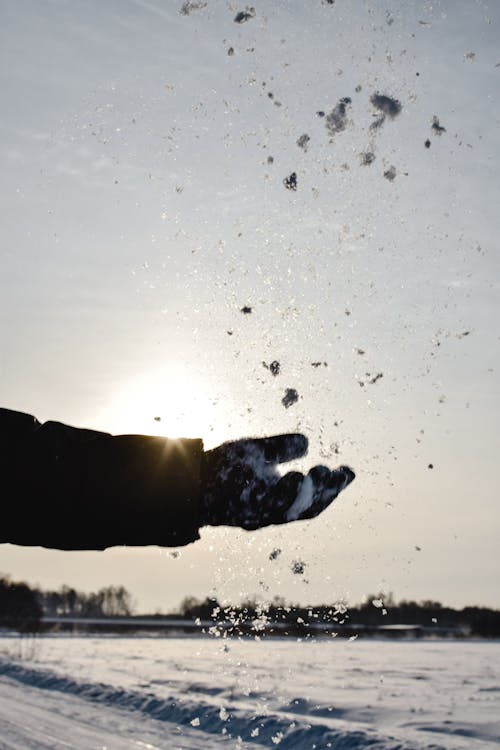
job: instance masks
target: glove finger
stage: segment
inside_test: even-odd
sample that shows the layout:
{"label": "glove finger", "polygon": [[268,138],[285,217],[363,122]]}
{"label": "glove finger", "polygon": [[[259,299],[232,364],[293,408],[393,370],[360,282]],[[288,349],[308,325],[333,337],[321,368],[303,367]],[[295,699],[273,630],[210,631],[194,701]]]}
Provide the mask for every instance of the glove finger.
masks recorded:
{"label": "glove finger", "polygon": [[[354,472],[347,466],[342,466],[335,470],[330,471],[327,467],[322,466],[312,467],[307,477],[312,485],[306,489],[308,489],[307,497],[303,497],[302,508],[299,508],[299,514],[297,518],[301,520],[306,519],[314,518],[329,506],[342,490],[346,487],[354,480],[355,476]],[[307,491],[304,487],[303,494]],[[307,505],[307,499],[310,503]]]}
{"label": "glove finger", "polygon": [[227,442],[211,450],[206,452],[206,460],[212,471],[229,464],[240,463],[247,464],[256,468],[260,464],[276,464],[297,459],[305,455],[308,449],[308,440],[304,435],[297,433],[292,433],[263,438],[248,438]]}
{"label": "glove finger", "polygon": [[343,483],[342,489],[348,486],[355,478],[355,474],[350,467],[343,465],[331,471],[327,466],[318,465],[311,468],[309,472],[314,484],[319,488],[324,487],[335,487],[341,480]]}

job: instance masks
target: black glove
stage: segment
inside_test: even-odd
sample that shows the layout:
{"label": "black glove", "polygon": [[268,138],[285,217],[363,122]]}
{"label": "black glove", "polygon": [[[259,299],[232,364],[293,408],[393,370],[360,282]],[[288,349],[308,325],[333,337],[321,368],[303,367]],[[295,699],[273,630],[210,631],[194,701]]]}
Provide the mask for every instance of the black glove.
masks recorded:
{"label": "black glove", "polygon": [[290,472],[281,477],[277,470],[277,464],[302,457],[307,453],[308,439],[302,434],[286,434],[262,439],[246,439],[225,443],[205,453],[203,485],[201,504],[201,525],[219,525],[238,526],[248,530],[252,530],[272,524],[281,524],[296,520],[313,518],[323,511],[355,477],[354,471],[344,465],[333,471],[322,465],[312,467],[306,476],[298,472]]}

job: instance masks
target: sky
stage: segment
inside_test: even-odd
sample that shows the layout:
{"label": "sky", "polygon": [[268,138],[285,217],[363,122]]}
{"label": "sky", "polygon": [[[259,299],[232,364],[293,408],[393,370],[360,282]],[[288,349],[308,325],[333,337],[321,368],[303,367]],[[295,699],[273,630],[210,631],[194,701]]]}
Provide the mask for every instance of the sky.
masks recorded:
{"label": "sky", "polygon": [[[498,490],[500,337],[498,180],[500,56],[498,50],[500,6],[471,0],[424,2],[281,0],[248,7],[227,1],[113,0],[28,0],[1,4],[0,77],[3,100],[0,147],[0,187],[2,198],[0,301],[0,405],[69,424],[114,432],[203,437],[207,449],[229,439],[301,431],[309,437],[309,455],[296,466],[349,464],[356,472],[356,480],[320,518],[250,533],[228,528],[203,528],[200,541],[181,549],[116,547],[100,554],[0,545],[0,571],[49,589],[65,583],[87,591],[118,582],[131,590],[139,611],[170,611],[187,595],[216,596],[222,601],[280,596],[296,603],[359,602],[369,593],[392,592],[396,599],[435,599],[452,606],[479,605],[499,607]],[[281,400],[287,388],[297,389],[299,402],[285,409]],[[280,361],[280,375],[273,377],[268,365]]]}

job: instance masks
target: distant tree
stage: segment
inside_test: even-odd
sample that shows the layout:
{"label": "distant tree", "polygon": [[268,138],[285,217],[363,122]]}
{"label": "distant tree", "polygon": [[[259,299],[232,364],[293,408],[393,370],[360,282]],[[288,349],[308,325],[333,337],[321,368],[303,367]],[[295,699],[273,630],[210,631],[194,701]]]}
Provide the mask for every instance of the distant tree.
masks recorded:
{"label": "distant tree", "polygon": [[20,582],[12,582],[8,576],[2,576],[0,579],[0,627],[15,629],[21,632],[37,632],[42,614],[38,600],[36,591],[31,589],[26,583]]}
{"label": "distant tree", "polygon": [[420,601],[420,606],[425,609],[432,609],[437,610],[442,609],[443,605],[439,601],[435,601],[430,599],[428,599]]}
{"label": "distant tree", "polygon": [[184,597],[179,606],[179,614],[185,617],[193,617],[198,610],[201,603],[195,596],[191,596]]}
{"label": "distant tree", "polygon": [[183,599],[180,606],[180,614],[186,617],[198,617],[201,619],[216,619],[221,611],[221,606],[216,598],[208,597],[201,601],[194,597],[188,596]]}
{"label": "distant tree", "polygon": [[469,624],[472,635],[490,638],[496,638],[500,637],[500,611],[477,607],[467,607],[463,609],[461,614],[464,620]]}
{"label": "distant tree", "polygon": [[48,591],[50,592],[43,593],[42,606],[47,614],[53,615],[57,615],[61,613],[62,607],[62,601],[61,594],[56,591]]}
{"label": "distant tree", "polygon": [[70,616],[75,615],[76,604],[78,597],[77,592],[72,588],[66,585],[63,585],[60,591],[60,614]]}
{"label": "distant tree", "polygon": [[122,586],[109,586],[100,590],[99,594],[102,602],[101,607],[102,614],[105,616],[131,616],[133,608],[131,594]]}

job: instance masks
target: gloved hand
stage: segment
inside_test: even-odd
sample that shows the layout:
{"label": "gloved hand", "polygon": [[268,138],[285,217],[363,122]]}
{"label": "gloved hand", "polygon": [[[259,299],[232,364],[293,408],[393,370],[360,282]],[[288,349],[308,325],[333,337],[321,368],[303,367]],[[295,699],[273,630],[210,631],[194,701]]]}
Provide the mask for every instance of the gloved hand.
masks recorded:
{"label": "gloved hand", "polygon": [[225,443],[205,453],[203,485],[204,489],[201,501],[201,525],[219,525],[238,526],[248,530],[252,530],[272,524],[281,524],[296,520],[313,518],[323,511],[355,477],[354,471],[344,465],[333,471],[322,465],[312,467],[306,476],[296,471],[281,476],[276,469],[278,464],[302,457],[307,453],[308,439],[302,434],[286,434],[267,438],[239,440]]}

